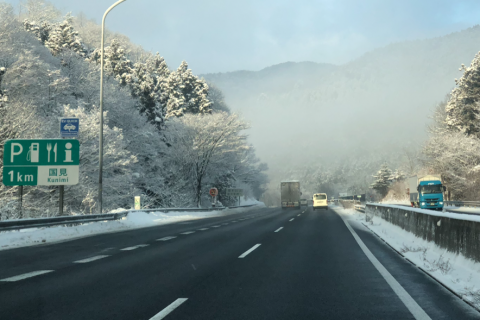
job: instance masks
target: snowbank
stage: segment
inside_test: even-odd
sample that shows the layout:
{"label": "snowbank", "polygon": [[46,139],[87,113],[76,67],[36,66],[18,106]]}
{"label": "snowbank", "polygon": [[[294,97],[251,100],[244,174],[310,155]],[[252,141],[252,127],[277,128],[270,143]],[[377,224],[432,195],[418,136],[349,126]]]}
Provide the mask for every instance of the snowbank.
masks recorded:
{"label": "snowbank", "polygon": [[[171,212],[167,213],[157,212],[152,212],[148,213],[142,212],[130,212],[127,217],[121,220],[113,221],[95,222],[69,227],[59,226],[44,228],[33,228],[16,231],[0,232],[0,250],[8,249],[39,244],[46,243],[50,243],[74,239],[98,234],[114,232],[166,224],[182,221],[200,219],[218,216],[224,216],[249,210],[249,208],[237,208],[233,209],[227,209],[220,211],[198,212]],[[262,202],[257,205],[263,205]]]}
{"label": "snowbank", "polygon": [[[357,212],[353,210],[344,210],[340,208],[336,210],[345,217],[360,222],[365,225],[386,241],[390,245],[418,266],[433,276],[445,285],[480,309],[480,264],[459,254],[458,255],[447,251],[434,244],[417,237],[413,234],[376,216],[375,216],[367,223],[365,220],[365,214]],[[429,211],[431,210],[416,209],[422,211]]]}

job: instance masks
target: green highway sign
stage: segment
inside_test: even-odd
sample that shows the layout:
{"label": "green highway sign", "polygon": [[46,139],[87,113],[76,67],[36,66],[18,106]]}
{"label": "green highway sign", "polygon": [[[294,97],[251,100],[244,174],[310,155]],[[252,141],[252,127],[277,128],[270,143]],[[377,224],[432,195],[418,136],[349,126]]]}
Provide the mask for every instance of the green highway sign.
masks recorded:
{"label": "green highway sign", "polygon": [[7,186],[22,185],[71,185],[78,184],[79,176],[79,169],[80,147],[78,140],[64,139],[21,139],[17,140],[7,140],[4,145],[3,168],[3,184]]}

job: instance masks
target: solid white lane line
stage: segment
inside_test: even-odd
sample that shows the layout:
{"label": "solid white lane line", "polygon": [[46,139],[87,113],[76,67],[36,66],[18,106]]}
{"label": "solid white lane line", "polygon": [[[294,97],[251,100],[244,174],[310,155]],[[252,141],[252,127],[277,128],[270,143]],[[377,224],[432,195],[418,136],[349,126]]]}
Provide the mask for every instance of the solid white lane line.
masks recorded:
{"label": "solid white lane line", "polygon": [[134,246],[121,249],[123,251],[127,251],[134,250],[138,248],[149,246],[148,244],[142,244],[140,245]]}
{"label": "solid white lane line", "polygon": [[40,271],[35,271],[27,273],[20,275],[15,276],[3,279],[0,280],[0,281],[7,282],[13,282],[36,276],[44,274],[55,271],[53,270],[38,270]]}
{"label": "solid white lane line", "polygon": [[293,218],[288,221],[293,221],[295,219]]}
{"label": "solid white lane line", "polygon": [[198,229],[201,231],[209,230],[209,228],[200,228],[202,229]]}
{"label": "solid white lane line", "polygon": [[176,238],[176,236],[169,236],[155,240],[158,241],[166,241]]}
{"label": "solid white lane line", "polygon": [[262,244],[256,244],[256,245],[252,247],[252,248],[248,250],[244,253],[237,258],[243,258],[253,251],[261,245]]}
{"label": "solid white lane line", "polygon": [[96,256],[89,258],[84,259],[76,261],[73,262],[75,263],[86,263],[90,262],[104,258],[109,257],[109,255],[100,255]]}
{"label": "solid white lane line", "polygon": [[211,227],[217,228],[221,226],[219,225],[215,225],[217,226],[213,226]]}
{"label": "solid white lane line", "polygon": [[151,318],[150,320],[159,320],[163,319],[174,310],[187,300],[189,299],[187,298],[179,298],[176,300],[168,306]]}
{"label": "solid white lane line", "polygon": [[279,228],[275,231],[273,232],[278,232],[284,228],[282,227]]}
{"label": "solid white lane line", "polygon": [[196,232],[194,231],[188,231],[180,234],[186,235],[191,234]]}
{"label": "solid white lane line", "polygon": [[422,320],[432,320],[426,313],[397,281],[388,271],[377,259],[363,242],[355,231],[346,220],[341,217],[349,230],[364,253],[390,286],[397,295],[412,314],[416,320]]}

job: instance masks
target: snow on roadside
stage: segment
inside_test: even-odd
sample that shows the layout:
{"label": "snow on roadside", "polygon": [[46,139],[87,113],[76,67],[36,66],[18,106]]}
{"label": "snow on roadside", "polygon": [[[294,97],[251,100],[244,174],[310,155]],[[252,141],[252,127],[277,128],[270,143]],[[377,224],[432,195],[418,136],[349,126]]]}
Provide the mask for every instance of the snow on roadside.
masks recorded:
{"label": "snow on roadside", "polygon": [[441,248],[433,243],[417,237],[413,234],[376,216],[370,221],[366,223],[365,214],[349,209],[339,209],[335,210],[346,218],[360,222],[365,225],[386,241],[390,245],[410,260],[440,281],[446,286],[470,302],[478,308],[480,308],[480,264],[459,254],[458,255]]}
{"label": "snow on roadside", "polygon": [[[146,227],[162,225],[182,221],[201,219],[210,217],[225,216],[232,214],[245,212],[252,208],[243,208],[227,209],[219,211],[199,212],[171,212],[167,213],[157,212],[130,212],[127,217],[121,220],[111,221],[95,222],[69,227],[61,226],[57,226],[45,228],[36,228],[24,229],[17,231],[0,232],[0,250],[34,245],[69,240],[89,236],[106,233],[122,231]],[[263,205],[263,202],[257,205]],[[116,211],[125,211],[120,209]]]}

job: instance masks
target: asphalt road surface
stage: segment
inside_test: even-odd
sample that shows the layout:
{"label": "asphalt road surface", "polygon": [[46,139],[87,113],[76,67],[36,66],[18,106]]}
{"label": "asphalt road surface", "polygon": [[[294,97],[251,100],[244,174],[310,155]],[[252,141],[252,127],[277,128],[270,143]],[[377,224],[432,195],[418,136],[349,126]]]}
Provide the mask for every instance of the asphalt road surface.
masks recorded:
{"label": "asphalt road surface", "polygon": [[480,314],[405,260],[357,222],[344,220],[332,207],[328,210],[256,208],[245,213],[94,236],[61,243],[0,251],[0,319],[168,319],[431,319],[480,319]]}

